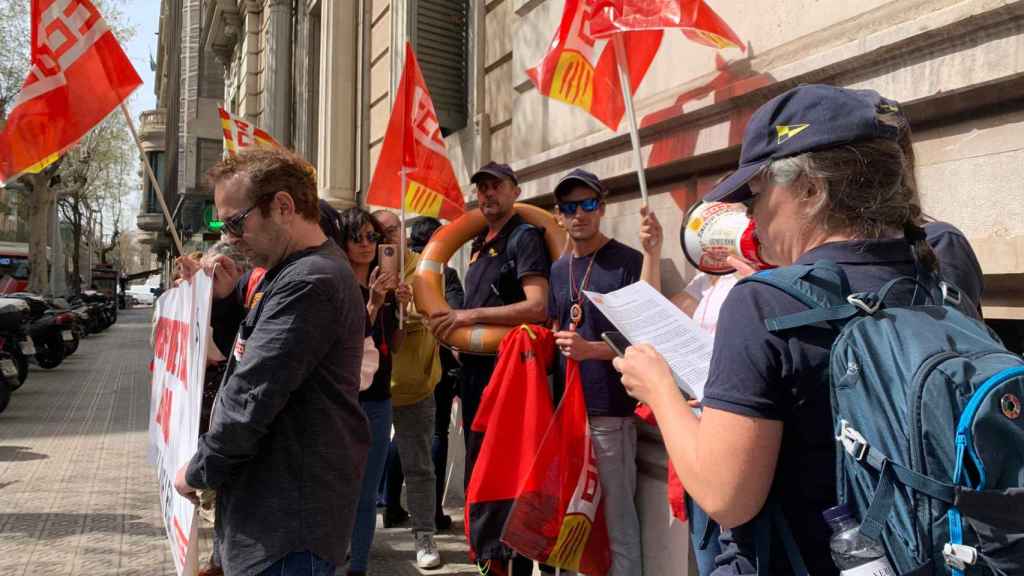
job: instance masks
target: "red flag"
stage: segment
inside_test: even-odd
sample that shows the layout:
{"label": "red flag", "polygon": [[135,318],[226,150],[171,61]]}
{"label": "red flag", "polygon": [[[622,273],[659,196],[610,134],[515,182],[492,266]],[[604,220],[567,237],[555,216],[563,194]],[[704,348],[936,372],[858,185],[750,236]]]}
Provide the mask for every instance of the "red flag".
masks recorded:
{"label": "red flag", "polygon": [[692,41],[720,49],[734,47],[745,51],[745,45],[731,28],[702,0],[587,0],[596,3],[596,11],[590,29],[592,35],[596,38],[603,38],[618,32],[678,28]]}
{"label": "red flag", "polygon": [[[667,498],[670,509],[673,516],[683,522],[687,521],[687,517],[685,507],[685,490],[671,462],[668,462],[667,489]],[[641,404],[636,407],[635,413],[639,418],[648,424],[654,426],[658,426],[652,410],[646,404]]]}
{"label": "red flag", "polygon": [[126,99],[142,82],[101,15],[89,0],[32,0],[31,68],[0,135],[0,182],[9,180],[38,163],[70,147]]}
{"label": "red flag", "polygon": [[526,477],[550,422],[553,412],[547,377],[547,368],[554,354],[554,343],[551,331],[535,326],[510,331],[500,343],[497,365],[483,395],[471,428],[478,432],[494,431],[485,434],[466,490],[465,527],[472,559],[503,561],[511,557],[512,553],[500,541],[503,526],[522,481]]}
{"label": "red flag", "polygon": [[578,364],[570,359],[566,367],[566,390],[527,477],[522,484],[505,525],[502,540],[522,555],[548,565],[593,576],[601,576],[609,571],[611,562],[609,542],[604,513],[604,496],[594,453]]}
{"label": "red flag", "polygon": [[402,207],[401,170],[407,171],[407,187],[405,195],[405,207],[408,212],[452,220],[465,213],[462,193],[448,157],[433,104],[410,43],[406,42],[405,66],[383,143],[381,154],[375,169],[366,200],[368,204],[394,208]]}
{"label": "red flag", "polygon": [[[597,39],[592,36],[591,27],[597,3],[593,0],[566,0],[561,23],[548,51],[541,62],[526,72],[541,94],[582,108],[611,129],[616,131],[625,112],[614,47],[607,39]],[[660,45],[662,34],[660,30],[625,33],[623,37],[631,84],[631,94],[635,92],[650,66]]]}

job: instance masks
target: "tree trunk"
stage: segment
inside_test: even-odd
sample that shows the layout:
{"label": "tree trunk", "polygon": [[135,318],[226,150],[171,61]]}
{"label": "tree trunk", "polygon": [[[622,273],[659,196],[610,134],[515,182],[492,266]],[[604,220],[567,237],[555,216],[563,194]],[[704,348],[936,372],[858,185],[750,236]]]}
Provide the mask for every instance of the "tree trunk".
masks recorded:
{"label": "tree trunk", "polygon": [[73,217],[72,224],[73,251],[72,258],[72,275],[70,289],[72,294],[77,295],[81,293],[82,272],[80,259],[81,251],[81,242],[83,230],[82,221],[82,212],[80,202],[77,191],[72,201],[72,213]]}
{"label": "tree trunk", "polygon": [[29,194],[29,250],[30,274],[28,290],[33,293],[42,294],[49,289],[49,265],[47,255],[47,248],[49,233],[49,217],[53,210],[53,204],[55,200],[55,191],[51,190],[49,186],[50,175],[45,170],[42,174],[29,175],[24,177],[31,187]]}

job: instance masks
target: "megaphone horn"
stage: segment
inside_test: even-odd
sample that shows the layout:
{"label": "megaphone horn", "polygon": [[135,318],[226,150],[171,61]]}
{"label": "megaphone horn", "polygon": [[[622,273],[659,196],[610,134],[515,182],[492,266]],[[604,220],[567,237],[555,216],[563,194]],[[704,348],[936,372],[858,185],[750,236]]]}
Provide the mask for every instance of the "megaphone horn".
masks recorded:
{"label": "megaphone horn", "polygon": [[725,259],[730,256],[735,256],[745,259],[759,269],[772,268],[760,257],[760,246],[755,232],[756,224],[747,214],[747,208],[743,203],[696,202],[688,211],[680,232],[680,237],[684,255],[691,264],[705,273],[716,275],[732,274],[735,270]]}

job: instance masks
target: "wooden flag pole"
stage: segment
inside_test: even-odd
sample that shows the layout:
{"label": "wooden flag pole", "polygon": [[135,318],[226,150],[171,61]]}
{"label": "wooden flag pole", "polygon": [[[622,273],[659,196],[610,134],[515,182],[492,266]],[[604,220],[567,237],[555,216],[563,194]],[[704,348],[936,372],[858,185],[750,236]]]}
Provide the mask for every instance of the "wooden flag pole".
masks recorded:
{"label": "wooden flag pole", "polygon": [[179,235],[174,225],[171,213],[166,203],[163,192],[155,175],[147,159],[132,118],[123,101],[120,106],[125,118],[127,125],[138,148],[142,159],[142,163],[152,186],[156,193],[155,195],[159,202],[167,222],[168,228],[180,256],[185,255]]}
{"label": "wooden flag pole", "polygon": [[625,47],[622,33],[614,33],[613,42],[626,113],[628,121],[633,154],[639,182],[643,207],[648,206],[648,196],[647,185],[641,152],[637,121],[631,89],[631,84]]}

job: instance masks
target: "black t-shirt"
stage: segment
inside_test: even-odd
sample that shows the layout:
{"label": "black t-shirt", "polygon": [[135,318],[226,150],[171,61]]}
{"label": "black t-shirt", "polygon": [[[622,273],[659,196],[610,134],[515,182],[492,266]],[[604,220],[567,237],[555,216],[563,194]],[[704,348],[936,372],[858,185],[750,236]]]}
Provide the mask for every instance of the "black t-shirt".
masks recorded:
{"label": "black t-shirt", "polygon": [[[611,239],[594,254],[578,258],[569,253],[564,255],[552,265],[551,271],[548,310],[549,316],[557,321],[559,328],[569,330],[572,295],[580,290],[585,273],[593,258],[595,258],[587,285],[583,289],[603,294],[611,292],[637,281],[640,277],[644,256],[639,252],[613,239]],[[611,361],[589,360],[580,363],[580,372],[587,409],[590,415],[623,417],[631,415],[637,402],[629,397],[621,383],[621,376],[612,366]],[[601,341],[601,332],[616,331],[615,326],[584,296],[580,295],[583,311],[583,321],[576,331],[587,341]],[[559,354],[559,367],[556,377],[556,382],[564,382],[565,357]],[[572,269],[572,283],[570,287],[570,265]]]}
{"label": "black t-shirt", "polygon": [[[370,387],[359,393],[359,401],[378,401],[390,399],[390,385],[392,365],[392,349],[397,323],[396,310],[393,293],[389,293],[384,304],[379,310],[375,321],[367,320],[368,328],[367,333],[372,336],[375,345],[379,353],[379,364]],[[369,296],[369,288],[360,285],[364,303],[368,302]]]}
{"label": "black t-shirt", "polygon": [[945,280],[958,288],[971,299],[973,304],[980,307],[983,288],[983,274],[975,253],[964,235],[960,230],[950,224],[943,222],[931,222],[924,226],[928,242],[938,258],[940,265],[940,274]]}
{"label": "black t-shirt", "polygon": [[[835,444],[826,370],[835,332],[826,328],[806,327],[781,333],[769,333],[763,320],[806,310],[806,306],[774,287],[756,283],[742,283],[731,290],[720,313],[709,377],[703,402],[706,407],[746,416],[783,421],[784,430],[773,488],[811,574],[818,576],[839,573],[829,555],[830,530],[820,516],[823,510],[836,505]],[[853,291],[878,291],[886,281],[898,276],[915,275],[916,268],[909,245],[903,239],[839,242],[825,244],[804,254],[796,264],[811,264],[821,259],[834,261],[846,272]],[[742,555],[754,561],[753,529],[747,524],[732,530]],[[772,547],[773,574],[790,574],[781,543],[775,542]],[[912,283],[902,283],[903,290],[886,298],[888,303],[910,303]]]}
{"label": "black t-shirt", "polygon": [[[528,227],[517,235],[515,259],[510,259],[506,252],[507,244],[512,231],[526,222],[516,213],[503,227],[497,236],[490,241],[486,242],[486,231],[480,234],[472,243],[470,264],[466,272],[465,283],[464,308],[494,307],[516,303],[525,300],[520,281],[527,276],[541,276],[547,278],[550,272],[550,261],[542,230]],[[472,419],[484,387],[488,384],[495,365],[495,357],[469,354],[461,355],[463,371],[463,407],[467,418]]]}
{"label": "black t-shirt", "polygon": [[521,279],[533,275],[548,277],[550,270],[550,261],[542,230],[532,227],[525,229],[517,235],[514,259],[506,253],[507,243],[514,230],[526,222],[516,213],[503,227],[496,237],[486,242],[486,231],[482,233],[472,242],[470,265],[466,271],[464,307],[467,309],[502,306],[525,300],[521,286]]}

